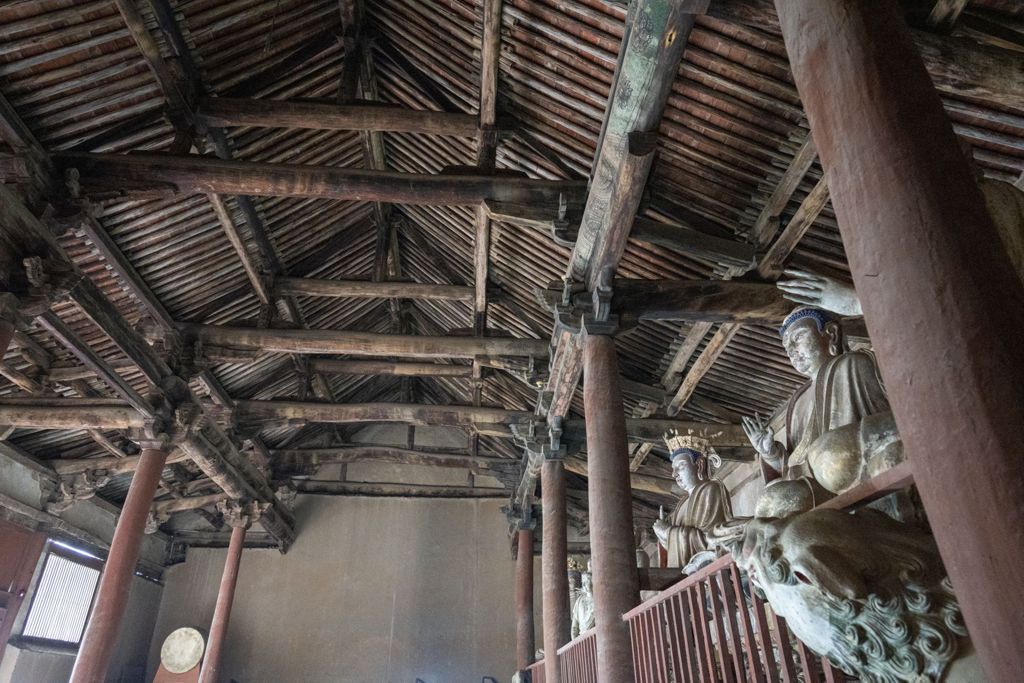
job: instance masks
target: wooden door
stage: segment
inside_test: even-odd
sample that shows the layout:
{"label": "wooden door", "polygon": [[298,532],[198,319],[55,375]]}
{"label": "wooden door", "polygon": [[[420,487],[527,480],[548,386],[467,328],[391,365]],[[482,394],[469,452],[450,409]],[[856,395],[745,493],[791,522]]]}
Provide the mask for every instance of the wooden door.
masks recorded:
{"label": "wooden door", "polygon": [[45,534],[31,531],[0,519],[0,660],[1,662],[15,620],[37,563],[46,541]]}

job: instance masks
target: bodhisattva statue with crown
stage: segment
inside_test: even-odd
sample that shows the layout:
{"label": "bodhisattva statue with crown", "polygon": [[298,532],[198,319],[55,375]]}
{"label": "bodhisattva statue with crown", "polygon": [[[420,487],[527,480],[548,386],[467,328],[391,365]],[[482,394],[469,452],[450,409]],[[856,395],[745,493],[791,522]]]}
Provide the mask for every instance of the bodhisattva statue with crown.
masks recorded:
{"label": "bodhisattva statue with crown", "polygon": [[[736,537],[740,530],[733,515],[728,490],[721,482],[712,478],[712,468],[720,465],[720,459],[710,447],[708,438],[691,434],[683,435],[671,430],[664,436],[670,455],[674,479],[687,495],[667,518],[663,514],[654,522],[653,529],[660,545],[666,549],[668,567],[686,568],[699,553],[708,560],[723,551],[721,544]],[[688,574],[697,569],[691,564]]]}
{"label": "bodhisattva statue with crown", "polygon": [[761,416],[745,417],[742,422],[747,435],[760,457],[761,467],[767,486],[757,504],[755,517],[778,518],[808,510],[835,494],[845,491],[902,459],[902,448],[874,355],[870,350],[846,350],[837,317],[826,309],[804,306],[796,309],[786,318],[780,330],[783,344],[794,368],[810,380],[790,398],[784,407],[782,427],[778,434]]}

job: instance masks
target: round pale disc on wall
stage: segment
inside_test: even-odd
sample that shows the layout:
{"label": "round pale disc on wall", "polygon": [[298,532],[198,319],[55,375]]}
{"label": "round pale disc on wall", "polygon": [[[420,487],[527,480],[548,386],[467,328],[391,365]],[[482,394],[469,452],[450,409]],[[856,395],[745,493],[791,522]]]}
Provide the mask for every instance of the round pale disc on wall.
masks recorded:
{"label": "round pale disc on wall", "polygon": [[200,663],[205,649],[205,643],[203,635],[196,629],[188,627],[184,627],[175,630],[165,639],[161,648],[161,663],[171,673],[184,673],[191,670]]}

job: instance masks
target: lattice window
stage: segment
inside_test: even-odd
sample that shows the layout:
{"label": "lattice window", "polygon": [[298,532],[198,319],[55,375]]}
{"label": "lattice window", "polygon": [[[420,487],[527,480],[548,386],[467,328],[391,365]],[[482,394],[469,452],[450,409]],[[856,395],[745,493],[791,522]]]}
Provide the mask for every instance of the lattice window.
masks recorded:
{"label": "lattice window", "polygon": [[43,567],[38,579],[22,634],[24,638],[75,645],[79,644],[91,610],[103,563],[96,558],[76,554],[70,549],[52,543],[48,548]]}

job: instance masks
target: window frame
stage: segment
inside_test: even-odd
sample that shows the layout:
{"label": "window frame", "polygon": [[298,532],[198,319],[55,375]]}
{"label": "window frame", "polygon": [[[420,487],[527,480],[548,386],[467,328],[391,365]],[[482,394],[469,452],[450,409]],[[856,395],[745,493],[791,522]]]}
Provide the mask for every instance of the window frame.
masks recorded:
{"label": "window frame", "polygon": [[[38,572],[33,581],[27,607],[18,626],[16,640],[19,647],[46,651],[54,651],[77,652],[94,609],[101,579],[105,564],[104,560],[90,555],[84,551],[78,551],[51,538],[47,542],[41,555]],[[100,573],[95,584],[81,633],[76,642],[25,635],[26,629],[39,592],[39,587],[45,575],[50,558],[54,555],[73,563],[96,570]]]}

